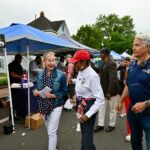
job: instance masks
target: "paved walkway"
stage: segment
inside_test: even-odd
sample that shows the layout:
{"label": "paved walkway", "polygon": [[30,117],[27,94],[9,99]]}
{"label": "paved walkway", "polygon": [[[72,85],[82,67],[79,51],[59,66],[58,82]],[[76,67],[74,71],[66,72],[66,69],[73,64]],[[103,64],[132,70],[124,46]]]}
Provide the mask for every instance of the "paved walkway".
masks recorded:
{"label": "paved walkway", "polygon": [[[47,134],[45,126],[35,130],[30,130],[25,128],[24,125],[24,118],[23,120],[15,122],[15,129],[16,133],[14,134],[8,135],[4,135],[3,130],[3,126],[6,122],[2,124],[0,124],[0,150],[47,150],[47,146],[48,140]],[[122,118],[118,117],[115,130],[113,132],[107,133],[105,131],[97,132],[99,133],[94,133],[94,142],[96,146],[97,150],[131,150],[131,148],[130,143],[126,142],[125,142],[124,138],[126,134],[126,130],[125,125],[126,118]],[[58,133],[58,142],[59,150],[80,150],[81,133],[76,131],[76,127],[77,121],[75,116],[75,112],[69,112],[63,111],[62,116],[60,121],[60,125]],[[7,96],[8,94],[8,89],[6,88],[2,90],[0,88],[0,95]],[[108,111],[107,109],[105,124],[108,125]],[[145,138],[143,138],[144,140],[144,150],[146,150]]]}
{"label": "paved walkway", "polygon": [[[0,125],[0,149],[3,150],[48,150],[47,147],[48,139],[46,130],[45,126],[35,130],[30,130],[25,128],[24,125],[24,121],[20,122],[16,122],[16,133],[14,134],[8,135],[4,135],[2,125]],[[60,123],[58,134],[58,142],[59,150],[80,150],[81,133],[76,131],[76,129],[77,121],[75,116],[75,112],[69,112],[63,111]],[[131,150],[130,143],[125,142],[124,138],[126,133],[125,126],[125,118],[120,118],[118,117],[116,128],[113,132],[109,133],[102,131],[98,133],[94,133],[94,142],[96,146],[96,150]],[[106,118],[106,124],[108,124],[108,120]]]}

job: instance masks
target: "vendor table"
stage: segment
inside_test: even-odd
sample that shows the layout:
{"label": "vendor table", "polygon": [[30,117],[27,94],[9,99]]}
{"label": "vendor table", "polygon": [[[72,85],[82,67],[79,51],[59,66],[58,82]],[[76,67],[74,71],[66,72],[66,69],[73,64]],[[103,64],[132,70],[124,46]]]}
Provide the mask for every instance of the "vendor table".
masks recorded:
{"label": "vendor table", "polygon": [[[18,111],[17,112],[17,115],[23,117],[25,117],[28,113],[28,88],[11,88],[12,97],[12,101],[14,110]],[[33,113],[37,112],[38,110],[38,98],[33,95],[33,89],[35,89],[34,87],[30,87],[30,112]]]}

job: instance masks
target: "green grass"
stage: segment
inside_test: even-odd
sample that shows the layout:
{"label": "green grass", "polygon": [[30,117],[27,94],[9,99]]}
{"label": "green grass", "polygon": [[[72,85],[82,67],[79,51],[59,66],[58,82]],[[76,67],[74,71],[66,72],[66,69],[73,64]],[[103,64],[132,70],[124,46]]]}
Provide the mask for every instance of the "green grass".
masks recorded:
{"label": "green grass", "polygon": [[7,74],[5,73],[0,73],[0,77],[7,77]]}
{"label": "green grass", "polygon": [[0,73],[0,86],[7,86],[8,82],[7,81],[7,74],[5,73]]}

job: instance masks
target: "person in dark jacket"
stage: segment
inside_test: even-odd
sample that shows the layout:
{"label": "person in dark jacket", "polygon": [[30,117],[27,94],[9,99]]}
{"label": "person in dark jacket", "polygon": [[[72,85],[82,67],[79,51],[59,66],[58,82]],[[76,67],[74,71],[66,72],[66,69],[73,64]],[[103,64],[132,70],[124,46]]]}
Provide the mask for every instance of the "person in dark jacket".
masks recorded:
{"label": "person in dark jacket", "polygon": [[101,57],[103,61],[102,66],[101,64],[99,75],[100,75],[101,83],[105,98],[105,105],[102,105],[104,106],[100,108],[98,115],[98,124],[95,129],[95,132],[97,132],[104,129],[104,125],[105,115],[106,106],[107,102],[108,102],[110,106],[109,117],[109,125],[105,130],[106,132],[110,132],[111,131],[115,128],[116,118],[117,113],[115,108],[118,102],[119,98],[119,91],[117,75],[117,66],[115,62],[110,58],[110,52],[109,48],[102,48],[101,53]]}

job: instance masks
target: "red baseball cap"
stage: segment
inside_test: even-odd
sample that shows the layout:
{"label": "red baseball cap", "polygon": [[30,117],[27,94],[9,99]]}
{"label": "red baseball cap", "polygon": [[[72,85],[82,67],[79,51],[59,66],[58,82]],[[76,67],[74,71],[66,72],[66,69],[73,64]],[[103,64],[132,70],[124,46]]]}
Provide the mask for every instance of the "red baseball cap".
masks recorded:
{"label": "red baseball cap", "polygon": [[72,59],[68,60],[70,61],[68,62],[75,63],[81,60],[89,60],[90,58],[90,53],[86,50],[79,50],[76,52],[75,53]]}

